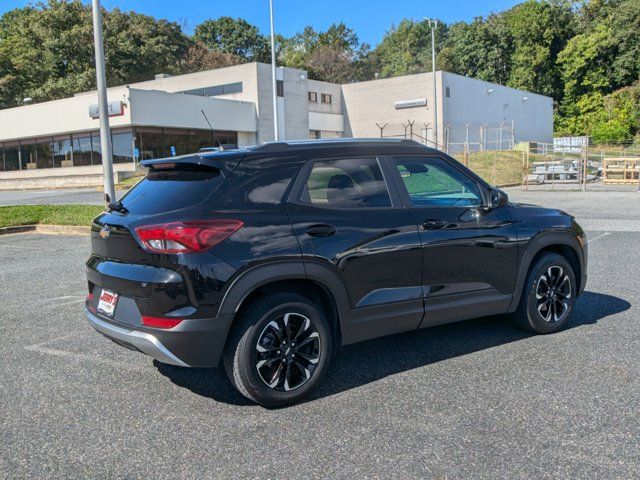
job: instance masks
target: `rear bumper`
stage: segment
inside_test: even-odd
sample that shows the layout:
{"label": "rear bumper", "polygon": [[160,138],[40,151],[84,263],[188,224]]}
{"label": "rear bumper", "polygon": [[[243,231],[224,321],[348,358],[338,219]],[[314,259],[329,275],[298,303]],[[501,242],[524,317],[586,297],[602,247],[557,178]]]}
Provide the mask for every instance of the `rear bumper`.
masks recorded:
{"label": "rear bumper", "polygon": [[162,330],[146,328],[133,328],[129,325],[113,322],[98,315],[85,308],[85,314],[89,322],[98,332],[124,346],[141,352],[161,362],[184,367],[216,367],[221,357],[231,322],[231,317],[220,317],[216,319],[198,320],[186,320],[176,327],[169,330]]}

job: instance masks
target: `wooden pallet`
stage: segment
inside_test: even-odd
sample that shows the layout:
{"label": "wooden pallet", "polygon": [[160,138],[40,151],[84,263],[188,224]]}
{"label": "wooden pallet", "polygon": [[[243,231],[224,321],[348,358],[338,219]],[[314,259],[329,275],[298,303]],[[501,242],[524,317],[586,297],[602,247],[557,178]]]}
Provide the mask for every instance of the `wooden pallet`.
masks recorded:
{"label": "wooden pallet", "polygon": [[640,158],[626,157],[608,158],[604,157],[602,164],[602,170],[603,182],[607,184],[633,184],[639,182],[640,166]]}

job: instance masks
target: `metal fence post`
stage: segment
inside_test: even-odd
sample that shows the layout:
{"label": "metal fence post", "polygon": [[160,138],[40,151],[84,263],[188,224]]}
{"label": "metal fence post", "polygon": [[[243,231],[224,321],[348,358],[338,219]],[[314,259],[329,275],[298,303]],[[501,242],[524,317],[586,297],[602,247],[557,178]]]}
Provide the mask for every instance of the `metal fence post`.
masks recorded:
{"label": "metal fence post", "polygon": [[469,167],[469,157],[468,142],[467,140],[464,144],[464,146],[463,161],[465,166]]}
{"label": "metal fence post", "polygon": [[587,147],[583,147],[582,152],[582,164],[583,180],[582,191],[586,193],[587,185],[587,180],[588,164],[587,166],[588,160],[588,156]]}
{"label": "metal fence post", "polygon": [[497,150],[493,152],[493,186],[497,185],[496,184],[496,159],[498,152]]}
{"label": "metal fence post", "polygon": [[449,151],[450,131],[450,124],[447,124],[445,127],[445,151],[448,155]]}

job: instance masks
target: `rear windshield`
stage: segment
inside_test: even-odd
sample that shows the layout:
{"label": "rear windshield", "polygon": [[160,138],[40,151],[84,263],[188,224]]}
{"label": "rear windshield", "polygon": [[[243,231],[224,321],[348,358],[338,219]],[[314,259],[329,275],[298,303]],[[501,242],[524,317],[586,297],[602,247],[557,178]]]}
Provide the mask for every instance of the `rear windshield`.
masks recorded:
{"label": "rear windshield", "polygon": [[211,169],[206,171],[180,170],[152,171],[120,200],[124,206],[131,214],[154,214],[183,208],[202,203],[225,179],[219,170]]}

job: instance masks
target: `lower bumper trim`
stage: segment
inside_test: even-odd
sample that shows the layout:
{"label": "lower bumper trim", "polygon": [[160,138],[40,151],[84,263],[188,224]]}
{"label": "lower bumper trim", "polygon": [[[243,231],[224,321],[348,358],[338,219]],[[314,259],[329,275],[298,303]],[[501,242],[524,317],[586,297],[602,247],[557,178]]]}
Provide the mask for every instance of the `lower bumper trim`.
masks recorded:
{"label": "lower bumper trim", "polygon": [[100,333],[110,338],[130,344],[143,353],[164,363],[185,367],[189,367],[189,365],[181,360],[165,347],[156,337],[151,334],[147,333],[120,327],[104,321],[85,308],[85,314],[90,324]]}

